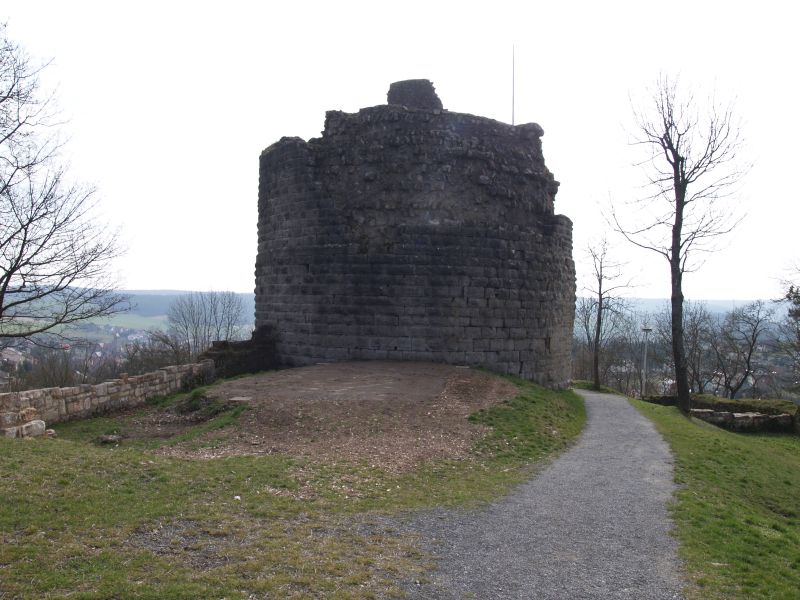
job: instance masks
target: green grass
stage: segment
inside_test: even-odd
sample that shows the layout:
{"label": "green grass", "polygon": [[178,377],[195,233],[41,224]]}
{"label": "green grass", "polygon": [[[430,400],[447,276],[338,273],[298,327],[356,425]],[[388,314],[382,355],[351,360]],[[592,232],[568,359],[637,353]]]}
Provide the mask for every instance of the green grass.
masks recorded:
{"label": "green grass", "polygon": [[[585,417],[581,400],[572,392],[552,392],[521,382],[518,398],[473,416],[472,421],[492,427],[468,459],[430,462],[400,476],[366,464],[322,463],[281,455],[195,460],[169,458],[153,452],[153,448],[169,441],[101,447],[90,442],[100,434],[120,432],[126,420],[108,416],[59,426],[57,439],[0,440],[0,597],[23,598],[246,598],[250,595],[281,598],[367,598],[400,593],[395,584],[400,577],[422,577],[429,560],[415,548],[415,540],[385,524],[381,516],[425,507],[466,505],[489,501],[528,477],[537,464],[565,448],[581,430]],[[189,430],[195,437],[206,427],[231,428],[239,417],[237,406]],[[172,397],[155,408],[167,409],[181,399]]]}
{"label": "green grass", "polygon": [[633,405],[652,420],[671,446],[675,459],[675,476],[679,489],[673,511],[680,551],[693,585],[689,592],[692,598],[734,598],[795,599],[800,597],[800,457],[800,436],[772,434],[735,434],[681,415],[675,407],[664,407],[632,400]]}
{"label": "green grass", "polygon": [[122,312],[111,316],[94,319],[87,321],[98,325],[109,325],[119,327],[134,329],[148,330],[152,329],[157,330],[167,328],[167,315],[147,316],[141,315],[130,312]]}

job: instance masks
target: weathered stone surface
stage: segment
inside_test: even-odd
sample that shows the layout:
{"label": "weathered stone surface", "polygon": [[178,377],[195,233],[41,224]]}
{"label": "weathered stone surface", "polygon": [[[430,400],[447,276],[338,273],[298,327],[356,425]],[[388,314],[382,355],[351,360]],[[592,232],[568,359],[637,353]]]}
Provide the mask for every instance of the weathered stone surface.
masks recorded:
{"label": "weathered stone surface", "polygon": [[753,412],[743,412],[715,411],[708,409],[691,409],[691,415],[712,424],[732,431],[743,432],[792,432],[795,427],[792,415],[786,414],[771,415]]}
{"label": "weathered stone surface", "polygon": [[247,373],[255,373],[276,368],[278,364],[274,333],[269,326],[262,326],[253,333],[250,340],[240,341],[215,341],[210,349],[206,350],[199,358],[214,361],[216,376],[225,378]]}
{"label": "weathered stone surface", "polygon": [[[38,419],[39,415],[39,411],[34,407],[28,407],[20,411],[19,416],[21,422],[25,423],[34,420]],[[41,401],[44,395],[38,395],[37,399]]]}
{"label": "weathered stone surface", "polygon": [[20,427],[20,437],[36,437],[44,435],[46,430],[45,422],[41,420],[33,420]]}
{"label": "weathered stone surface", "polygon": [[483,366],[557,387],[569,381],[575,286],[570,219],[553,213],[557,183],[543,161],[539,125],[512,126],[481,117],[438,110],[411,110],[392,104],[363,109],[354,114],[328,111],[323,137],[307,141],[286,137],[266,149],[260,158],[258,255],[256,262],[256,327],[273,329],[277,359],[288,366],[357,359],[423,360]]}
{"label": "weathered stone surface", "polygon": [[432,82],[426,79],[416,79],[396,82],[391,84],[387,96],[387,102],[391,105],[400,105],[409,108],[431,110],[439,110],[443,109],[442,103],[435,91]]}
{"label": "weathered stone surface", "polygon": [[793,420],[792,415],[788,414],[781,414],[777,415],[771,415],[771,423],[775,428],[776,430],[783,431],[792,431],[794,428],[794,424]]}
{"label": "weathered stone surface", "polygon": [[0,413],[0,428],[7,428],[17,426],[19,422],[19,413],[15,411],[5,412]]}
{"label": "weathered stone surface", "polygon": [[691,415],[718,426],[726,427],[731,425],[733,421],[733,414],[729,412],[714,411],[710,409],[691,409]]}

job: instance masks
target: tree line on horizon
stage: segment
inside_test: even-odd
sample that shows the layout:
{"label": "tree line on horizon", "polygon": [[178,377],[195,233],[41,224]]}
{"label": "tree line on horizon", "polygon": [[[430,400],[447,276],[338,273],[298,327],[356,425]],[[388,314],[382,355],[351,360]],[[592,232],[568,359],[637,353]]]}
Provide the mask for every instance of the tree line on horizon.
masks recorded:
{"label": "tree line on horizon", "polygon": [[[800,402],[800,303],[783,300],[789,306],[782,316],[778,316],[779,302],[754,301],[725,312],[710,311],[704,302],[687,301],[684,311],[684,334],[690,394],[710,394],[731,399],[754,398],[787,399]],[[578,300],[573,338],[573,379],[590,381],[598,389],[609,388],[631,396],[674,396],[676,392],[673,364],[670,313],[668,306],[657,312],[639,312],[623,298],[609,299],[599,338],[595,338],[597,319],[597,299],[582,296]],[[647,337],[647,370],[645,374],[645,337]]]}

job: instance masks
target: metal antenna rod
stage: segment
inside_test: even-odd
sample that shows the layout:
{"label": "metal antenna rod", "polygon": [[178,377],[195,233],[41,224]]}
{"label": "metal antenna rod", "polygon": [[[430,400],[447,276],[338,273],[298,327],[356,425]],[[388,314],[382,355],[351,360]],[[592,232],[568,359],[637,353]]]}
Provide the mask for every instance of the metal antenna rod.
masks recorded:
{"label": "metal antenna rod", "polygon": [[515,125],[515,47],[512,43],[512,126]]}

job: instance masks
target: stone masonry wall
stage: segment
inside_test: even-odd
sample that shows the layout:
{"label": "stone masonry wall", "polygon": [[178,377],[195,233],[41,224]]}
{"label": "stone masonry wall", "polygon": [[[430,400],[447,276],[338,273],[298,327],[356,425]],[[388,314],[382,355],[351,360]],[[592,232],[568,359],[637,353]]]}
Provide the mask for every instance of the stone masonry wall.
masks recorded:
{"label": "stone masonry wall", "polygon": [[284,138],[264,151],[260,161],[258,254],[256,264],[256,327],[274,327],[279,361],[288,365],[356,359],[426,360],[487,367],[553,386],[565,385],[570,378],[570,353],[575,293],[570,219],[553,213],[558,184],[544,164],[541,142],[542,130],[537,124],[513,126],[480,117],[431,108],[429,95],[411,92],[403,98],[427,97],[423,108],[392,104],[363,109],[356,114],[328,111],[323,136],[306,142],[298,138]]}
{"label": "stone masonry wall", "polygon": [[[0,394],[0,435],[11,437],[25,437],[32,434],[25,429],[26,424],[39,419],[49,424],[83,418],[117,409],[142,405],[147,399],[171,394],[195,385],[211,381],[214,377],[214,361],[207,360],[199,363],[165,367],[157,371],[135,376],[127,376],[95,385],[85,385],[63,388],[52,388]],[[37,429],[36,433],[44,433],[44,423]],[[33,431],[29,424],[27,429]]]}

